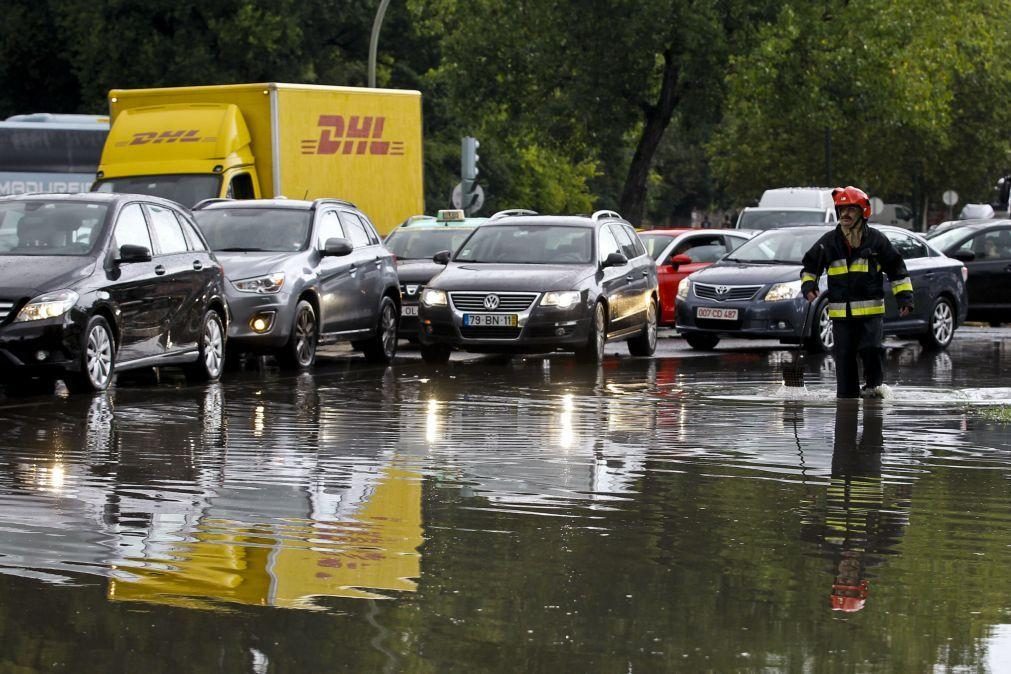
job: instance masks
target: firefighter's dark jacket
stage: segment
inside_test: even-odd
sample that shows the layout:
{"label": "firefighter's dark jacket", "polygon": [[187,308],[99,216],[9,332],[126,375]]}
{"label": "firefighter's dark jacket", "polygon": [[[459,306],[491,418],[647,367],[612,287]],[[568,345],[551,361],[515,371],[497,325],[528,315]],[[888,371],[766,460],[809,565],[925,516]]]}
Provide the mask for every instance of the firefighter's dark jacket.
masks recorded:
{"label": "firefighter's dark jacket", "polygon": [[913,288],[903,260],[886,236],[863,223],[863,240],[855,249],[849,246],[840,226],[822,236],[803,257],[802,284],[801,292],[806,296],[808,292],[818,292],[818,278],[824,270],[828,272],[827,287],[829,316],[833,319],[865,318],[885,314],[883,273],[888,276],[898,307],[913,307]]}

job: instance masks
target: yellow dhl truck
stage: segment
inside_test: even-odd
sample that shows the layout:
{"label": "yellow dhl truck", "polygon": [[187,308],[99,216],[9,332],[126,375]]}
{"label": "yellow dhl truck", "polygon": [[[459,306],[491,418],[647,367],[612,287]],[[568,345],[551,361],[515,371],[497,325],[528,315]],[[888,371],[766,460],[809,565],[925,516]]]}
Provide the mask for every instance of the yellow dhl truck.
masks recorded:
{"label": "yellow dhl truck", "polygon": [[416,91],[269,83],[124,90],[112,90],[109,94],[111,128],[103,150],[93,191],[158,195],[190,207],[205,198],[227,197],[241,199],[285,197],[293,199],[338,198],[353,202],[368,215],[383,234],[410,216],[424,212],[422,155],[421,93]]}

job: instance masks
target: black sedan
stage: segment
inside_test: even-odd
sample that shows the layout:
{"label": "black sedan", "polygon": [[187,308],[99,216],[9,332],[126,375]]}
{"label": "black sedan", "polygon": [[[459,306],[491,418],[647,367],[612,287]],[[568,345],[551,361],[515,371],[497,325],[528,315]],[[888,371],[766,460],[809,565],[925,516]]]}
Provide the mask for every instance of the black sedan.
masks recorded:
{"label": "black sedan", "polygon": [[215,380],[221,375],[228,315],[223,290],[224,274],[186,212],[175,203],[144,195],[87,194],[0,197],[0,371],[6,388],[51,389],[54,379],[61,378],[72,392],[105,390],[116,372],[132,368],[180,364],[197,380]]}
{"label": "black sedan", "polygon": [[968,271],[969,319],[986,321],[994,325],[1011,321],[1011,220],[989,220],[967,220],[949,223],[946,227],[928,235],[928,242],[943,253],[964,263]]}
{"label": "black sedan", "polygon": [[[778,339],[784,343],[805,343],[811,351],[830,350],[833,345],[833,335],[825,297],[811,305],[800,295],[800,274],[803,255],[830,227],[818,226],[773,230],[758,235],[715,264],[690,276],[679,286],[677,305],[677,328],[691,346],[698,349],[713,349],[723,337]],[[886,281],[885,331],[890,334],[916,336],[925,346],[944,349],[950,343],[955,330],[967,318],[966,269],[962,263],[940,253],[919,236],[896,227],[876,226],[892,242],[904,260],[914,288],[915,309],[908,317],[899,317],[893,294]],[[823,291],[827,278],[823,275],[820,280]]]}
{"label": "black sedan", "polygon": [[476,229],[455,254],[445,251],[435,258],[448,266],[422,291],[420,306],[422,357],[429,362],[445,362],[454,347],[477,352],[541,352],[559,350],[575,351],[582,360],[600,362],[606,341],[627,340],[632,355],[650,355],[655,350],[658,300],[657,269],[632,227],[612,211],[600,211],[589,217],[521,216],[492,220]]}

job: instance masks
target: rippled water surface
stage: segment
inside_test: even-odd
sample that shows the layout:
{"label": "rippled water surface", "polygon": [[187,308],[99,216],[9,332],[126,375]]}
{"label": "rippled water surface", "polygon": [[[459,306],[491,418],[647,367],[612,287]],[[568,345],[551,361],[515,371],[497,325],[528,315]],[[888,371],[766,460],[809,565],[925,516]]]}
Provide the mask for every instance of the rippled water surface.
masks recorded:
{"label": "rippled water surface", "polygon": [[787,353],[764,350],[647,359],[609,358],[600,369],[578,365],[567,357],[457,361],[436,369],[407,358],[384,371],[354,359],[335,360],[308,375],[252,370],[207,387],[123,385],[103,396],[7,399],[0,407],[0,671],[286,672],[291,671],[896,671],[1011,670],[1011,428],[984,413],[995,405],[1011,403],[1007,341],[956,341],[949,353],[931,354],[910,345],[889,350],[890,393],[882,402],[835,401],[831,358],[808,358],[807,389],[784,389],[777,373]]}

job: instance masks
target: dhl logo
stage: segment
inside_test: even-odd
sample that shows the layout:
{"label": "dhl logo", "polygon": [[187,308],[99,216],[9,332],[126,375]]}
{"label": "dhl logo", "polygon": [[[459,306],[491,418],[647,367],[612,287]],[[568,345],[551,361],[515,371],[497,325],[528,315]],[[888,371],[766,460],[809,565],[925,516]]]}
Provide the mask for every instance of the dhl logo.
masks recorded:
{"label": "dhl logo", "polygon": [[383,140],[385,116],[364,116],[320,115],[318,125],[321,129],[319,139],[306,139],[301,141],[302,154],[330,155],[339,153],[343,155],[380,155],[400,156],[405,154],[405,143],[401,141],[393,141]]}
{"label": "dhl logo", "polygon": [[199,130],[170,130],[159,132],[154,131],[134,133],[132,139],[121,141],[116,143],[117,146],[171,143],[179,142],[184,143],[207,142],[216,142],[217,137],[203,137],[199,135]]}

